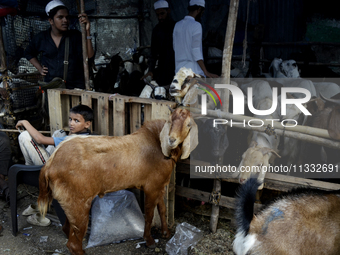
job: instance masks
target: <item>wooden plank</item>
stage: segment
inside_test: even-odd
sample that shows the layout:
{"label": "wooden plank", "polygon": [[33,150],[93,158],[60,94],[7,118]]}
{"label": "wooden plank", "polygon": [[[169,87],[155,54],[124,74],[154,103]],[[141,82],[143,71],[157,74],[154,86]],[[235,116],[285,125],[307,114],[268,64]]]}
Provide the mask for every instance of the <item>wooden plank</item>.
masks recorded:
{"label": "wooden plank", "polygon": [[92,97],[90,93],[83,92],[81,95],[81,102],[83,105],[87,105],[88,106],[92,109],[93,109],[92,104]]}
{"label": "wooden plank", "polygon": [[[210,203],[209,200],[210,194],[211,193],[202,191],[176,185],[176,195],[184,197],[206,202]],[[228,208],[235,209],[235,205],[236,199],[231,197],[221,196],[220,203],[219,201],[219,206],[227,207]],[[254,207],[255,212],[257,212],[261,209],[262,205],[260,204],[255,204]]]}
{"label": "wooden plank", "polygon": [[[93,109],[92,104],[92,97],[89,93],[83,92],[81,95],[81,103],[82,105],[86,105],[90,107],[92,109]],[[96,123],[93,123],[92,124],[90,128],[91,132],[93,132],[94,128],[94,124]],[[95,118],[94,121],[95,122]]]}
{"label": "wooden plank", "polygon": [[108,102],[109,104],[109,135],[112,136],[113,136],[113,101],[108,100],[110,101]]}
{"label": "wooden plank", "polygon": [[61,106],[62,116],[63,124],[62,122],[63,127],[67,126],[68,128],[69,124],[69,120],[70,102],[70,96],[68,95],[60,95],[61,97]]}
{"label": "wooden plank", "polygon": [[101,96],[99,96],[97,101],[98,105],[97,111],[98,121],[98,129],[97,129],[100,135],[109,135],[109,96],[103,95]]}
{"label": "wooden plank", "polygon": [[100,134],[99,129],[99,121],[98,117],[99,119],[98,108],[98,98],[93,98],[91,95],[92,105],[92,109],[94,113],[94,117],[92,125],[92,129],[96,134]]}
{"label": "wooden plank", "polygon": [[48,91],[49,112],[50,124],[51,134],[53,134],[56,130],[64,128],[63,127],[63,120],[61,102],[61,97],[60,92],[61,91],[52,89]]}
{"label": "wooden plank", "polygon": [[[297,177],[287,175],[272,173],[266,173],[264,187],[271,190],[282,191],[288,191],[292,189],[297,187],[306,186],[312,188],[327,190],[340,190],[340,184],[333,183],[316,180]],[[190,166],[188,161],[181,161],[177,163],[176,171],[180,173],[188,174],[193,175],[190,171]],[[223,178],[220,180],[229,182],[238,183],[238,179],[232,178],[232,173],[228,174],[223,172]],[[202,175],[197,175],[196,177],[202,177]]]}
{"label": "wooden plank", "polygon": [[141,126],[141,104],[137,103],[131,103],[130,105],[129,103],[130,111],[130,132],[132,133],[139,129]]}
{"label": "wooden plank", "polygon": [[114,98],[113,109],[113,135],[116,136],[120,136],[125,135],[125,100],[117,97],[118,98]]}
{"label": "wooden plank", "polygon": [[54,89],[60,91],[60,94],[64,94],[76,96],[80,96],[80,97],[84,94],[90,95],[93,98],[97,98],[100,96],[106,95],[107,96],[111,96],[109,99],[110,101],[114,101],[116,97],[117,98],[123,99],[126,103],[131,103],[152,104],[154,102],[168,105],[172,108],[176,106],[176,103],[172,101],[160,100],[154,99],[150,99],[135,97],[120,95],[118,95],[112,96],[109,93],[103,93],[91,91],[87,91],[75,89],[72,90],[63,88],[58,88]]}
{"label": "wooden plank", "polygon": [[151,116],[152,118],[152,104],[144,104],[144,109],[143,107],[144,113],[144,122],[148,121],[152,119]]}
{"label": "wooden plank", "polygon": [[80,104],[80,97],[78,96],[71,96],[71,106],[74,107]]}
{"label": "wooden plank", "polygon": [[171,113],[168,107],[168,104],[165,104],[161,102],[152,102],[151,119],[163,119],[167,120],[169,116]]}

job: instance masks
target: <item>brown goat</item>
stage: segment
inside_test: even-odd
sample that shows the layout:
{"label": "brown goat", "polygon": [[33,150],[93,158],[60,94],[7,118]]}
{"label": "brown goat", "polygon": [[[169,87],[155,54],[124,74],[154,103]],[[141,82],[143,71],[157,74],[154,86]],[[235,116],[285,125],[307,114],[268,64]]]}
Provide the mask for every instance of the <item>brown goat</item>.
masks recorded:
{"label": "brown goat", "polygon": [[67,246],[72,254],[77,255],[84,254],[82,247],[82,241],[87,229],[92,200],[98,195],[102,197],[107,193],[130,188],[137,188],[143,190],[145,194],[145,222],[144,237],[147,246],[154,246],[155,242],[150,233],[154,210],[156,204],[161,218],[162,230],[162,237],[168,238],[170,236],[165,219],[164,188],[169,182],[172,171],[179,158],[187,158],[198,143],[198,134],[197,127],[188,110],[177,108],[167,120],[155,120],[147,122],[133,134],[119,137],[97,136],[75,136],[62,143],[41,170],[39,181],[39,187],[40,191],[38,201],[39,209],[44,216],[53,198],[58,200],[67,217],[63,230],[68,238]]}
{"label": "brown goat", "polygon": [[340,254],[340,191],[329,191],[313,190],[306,188],[300,188],[277,200],[263,209],[256,216],[252,213],[255,200],[255,195],[260,184],[255,178],[248,179],[246,183],[242,185],[238,193],[238,197],[236,209],[236,214],[238,229],[233,245],[234,252],[238,255],[291,255],[314,254]]}

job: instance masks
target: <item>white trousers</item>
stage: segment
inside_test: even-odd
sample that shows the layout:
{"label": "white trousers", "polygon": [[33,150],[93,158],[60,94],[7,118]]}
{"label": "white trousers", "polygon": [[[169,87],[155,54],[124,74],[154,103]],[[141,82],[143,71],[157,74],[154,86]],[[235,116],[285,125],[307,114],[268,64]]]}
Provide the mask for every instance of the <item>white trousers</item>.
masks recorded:
{"label": "white trousers", "polygon": [[[43,145],[36,143],[29,133],[27,131],[23,131],[18,137],[20,148],[25,159],[25,164],[28,165],[41,165],[45,164],[48,159],[55,149],[55,147],[50,145],[47,148]],[[63,137],[67,135],[65,131],[63,130],[56,130],[52,136],[53,137]]]}

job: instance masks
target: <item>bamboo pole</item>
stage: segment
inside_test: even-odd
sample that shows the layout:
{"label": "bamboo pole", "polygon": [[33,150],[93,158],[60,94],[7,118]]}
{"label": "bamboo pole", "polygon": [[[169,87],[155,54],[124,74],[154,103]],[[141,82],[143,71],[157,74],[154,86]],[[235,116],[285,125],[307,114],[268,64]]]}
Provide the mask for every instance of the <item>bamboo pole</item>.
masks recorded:
{"label": "bamboo pole", "polygon": [[[88,61],[87,44],[86,33],[86,29],[85,24],[79,24],[81,25],[82,41],[83,62],[84,68],[85,86],[85,88],[86,90],[90,90],[89,74]],[[84,0],[80,0],[80,13],[85,13]]]}
{"label": "bamboo pole", "polygon": [[[0,45],[1,63],[1,70],[0,70],[3,76],[6,77],[7,75],[7,67],[5,51],[4,46],[2,34],[2,19],[4,18],[0,18]],[[8,84],[6,79],[3,79],[3,82],[4,88],[8,88]]]}
{"label": "bamboo pole", "polygon": [[[236,26],[238,9],[239,4],[239,0],[230,0],[227,28],[226,32],[224,48],[223,52],[222,69],[222,76],[224,84],[230,84],[230,74],[233,46]],[[219,205],[212,205],[212,210],[210,224],[210,230],[214,233],[216,232],[219,215]],[[227,114],[229,110],[229,90],[223,90],[222,97],[223,105],[221,110]],[[218,179],[214,179],[214,186],[213,190],[220,195],[221,189],[221,181]],[[223,158],[219,158],[219,163],[223,162]]]}
{"label": "bamboo pole", "polygon": [[[327,130],[309,127],[310,133],[302,133],[297,131],[293,128],[284,131],[282,126],[277,126],[281,129],[275,128],[275,133],[278,135],[285,135],[285,136],[312,143],[319,144],[317,145],[328,147],[334,149],[340,149],[340,141],[336,141],[331,139],[330,137],[326,138],[316,136],[314,131],[322,131],[322,133],[327,132]],[[243,126],[244,125],[232,125],[235,127],[249,130],[253,131],[264,132],[267,126],[263,124],[263,127],[251,127],[247,125]],[[207,116],[212,117],[216,117],[220,119],[222,114],[222,118],[226,117],[230,115],[225,116],[225,113],[219,112],[215,112],[215,110],[207,110]],[[194,115],[200,116],[200,109],[190,107],[190,110]],[[257,119],[255,118],[251,118],[247,116],[237,116],[242,118]],[[296,126],[296,128],[302,130],[303,126]],[[225,124],[231,127],[231,121]],[[182,107],[188,109],[189,107]]]}
{"label": "bamboo pole", "polygon": [[[274,129],[286,130],[290,131],[297,132],[323,138],[332,139],[329,135],[327,130],[325,129],[316,128],[307,126],[296,125],[295,127],[291,126],[284,127],[280,122],[274,121],[268,121],[261,119],[253,117],[250,117],[242,115],[234,115],[231,113],[219,111],[211,110],[207,110],[207,116],[214,117],[221,119],[225,119],[228,120],[232,119],[235,127],[240,127],[243,125],[239,124],[235,124],[235,122],[241,122],[245,121],[246,125],[249,120],[257,120],[256,124],[252,123],[253,125],[257,125],[261,124],[258,122],[263,121],[265,127],[268,125],[273,126]],[[190,111],[194,113],[199,114],[201,113],[201,109],[190,107],[190,110]],[[286,124],[284,125],[292,125],[290,124],[284,123]],[[188,107],[183,107],[188,109],[189,109]]]}

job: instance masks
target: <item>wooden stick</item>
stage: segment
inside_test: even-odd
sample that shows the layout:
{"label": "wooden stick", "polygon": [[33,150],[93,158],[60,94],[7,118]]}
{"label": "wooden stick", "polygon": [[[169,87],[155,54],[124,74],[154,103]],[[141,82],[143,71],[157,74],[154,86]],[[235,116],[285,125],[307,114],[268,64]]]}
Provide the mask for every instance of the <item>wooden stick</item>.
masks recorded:
{"label": "wooden stick", "polygon": [[[239,0],[230,0],[230,4],[228,18],[227,28],[225,38],[224,50],[223,51],[222,70],[223,84],[230,84],[230,74],[232,53],[235,33],[237,18],[238,8],[239,4]],[[219,205],[212,205],[212,210],[210,224],[210,230],[214,233],[216,232],[219,215]],[[222,109],[223,112],[228,113],[229,109],[229,90],[223,90],[222,98],[223,102]],[[221,181],[215,178],[214,183],[214,192],[220,194],[221,190]],[[223,157],[218,160],[223,163]]]}
{"label": "wooden stick", "polygon": [[[85,24],[79,24],[81,25],[82,41],[83,62],[84,68],[85,85],[85,89],[87,90],[90,90],[89,74],[88,61],[87,44],[86,33],[86,29]],[[80,0],[80,13],[85,13],[84,0]]]}
{"label": "wooden stick", "polygon": [[[1,132],[21,132],[19,133],[23,132],[16,129],[0,129]],[[51,134],[51,132],[49,131],[37,131],[43,134]]]}
{"label": "wooden stick", "polygon": [[[4,47],[3,39],[2,34],[2,25],[1,27],[2,19],[4,18],[0,18],[0,45],[1,63],[1,67],[3,74],[4,77],[8,76],[7,75],[7,70],[6,55]],[[4,88],[8,88],[9,85],[8,84],[6,79],[3,79],[3,85]]]}

